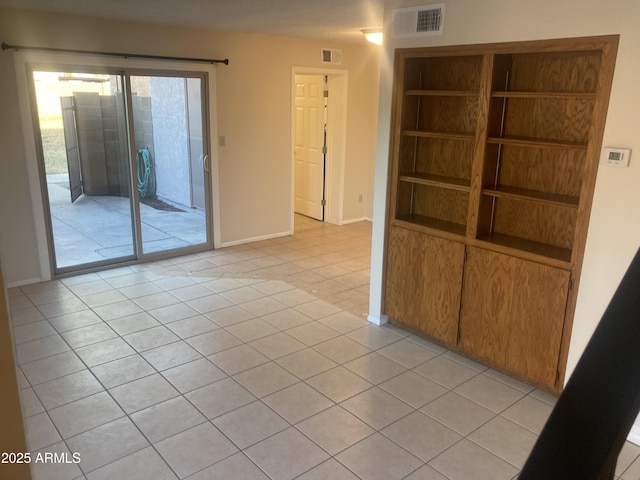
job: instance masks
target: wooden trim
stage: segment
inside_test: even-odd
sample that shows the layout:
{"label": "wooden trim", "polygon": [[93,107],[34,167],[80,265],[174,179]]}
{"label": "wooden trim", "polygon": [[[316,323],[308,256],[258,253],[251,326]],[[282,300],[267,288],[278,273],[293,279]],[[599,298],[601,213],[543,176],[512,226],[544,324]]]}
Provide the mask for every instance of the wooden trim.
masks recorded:
{"label": "wooden trim", "polygon": [[493,233],[469,241],[468,245],[510,255],[515,257],[566,270],[571,270],[570,260],[571,256],[571,251],[563,248],[546,245],[513,237],[506,235]]}
{"label": "wooden trim", "polygon": [[619,40],[619,35],[605,37],[609,40],[602,45],[602,58],[592,122],[587,149],[585,165],[578,209],[578,217],[575,229],[576,231],[572,255],[572,288],[569,293],[558,370],[559,374],[556,388],[561,389],[564,384],[571,336],[576,306],[587,236],[599,160],[612,85]]}
{"label": "wooden trim", "polygon": [[406,58],[452,56],[467,56],[491,54],[492,55],[525,53],[538,54],[568,52],[594,52],[606,50],[611,43],[617,44],[619,40],[619,35],[603,35],[597,36],[550,39],[493,43],[485,44],[469,44],[434,47],[413,47],[396,49],[396,55]]}
{"label": "wooden trim", "polygon": [[480,205],[480,201],[483,185],[483,176],[487,137],[488,133],[488,122],[491,97],[491,88],[494,63],[494,56],[490,55],[485,55],[483,61],[483,68],[480,82],[481,86],[479,107],[474,148],[474,156],[471,174],[471,189],[469,197],[469,209],[467,219],[467,225],[466,234],[468,239],[474,239],[477,235],[479,222],[481,222],[479,213]]}
{"label": "wooden trim", "polygon": [[555,140],[551,140],[517,137],[489,137],[486,142],[490,143],[529,147],[537,147],[554,148],[572,150],[588,150],[588,144]]}
{"label": "wooden trim", "polygon": [[433,236],[452,240],[465,243],[465,226],[418,215],[407,216],[399,217],[393,220],[392,225],[424,233],[427,233]]}
{"label": "wooden trim", "polygon": [[448,132],[429,131],[417,130],[406,130],[402,132],[403,136],[413,137],[432,138],[437,138],[468,141],[473,141],[476,136],[472,133]]}
{"label": "wooden trim", "polygon": [[397,198],[397,184],[396,180],[399,170],[399,162],[398,155],[400,143],[401,131],[401,119],[404,77],[404,58],[397,49],[394,58],[393,82],[392,91],[391,126],[390,130],[387,185],[387,201],[384,238],[381,295],[381,314],[385,314],[386,310],[386,283],[389,242],[389,237],[396,210]]}
{"label": "wooden trim", "polygon": [[494,91],[491,97],[498,98],[531,98],[535,99],[542,98],[551,98],[568,99],[572,98],[585,99],[595,99],[597,94],[593,93],[560,92],[535,92],[513,91]]}
{"label": "wooden trim", "polygon": [[511,187],[498,186],[496,189],[484,189],[483,194],[497,197],[518,199],[562,207],[571,208],[578,208],[579,202],[579,198],[565,195],[553,194],[549,193]]}
{"label": "wooden trim", "polygon": [[411,96],[434,96],[457,97],[478,97],[478,91],[464,91],[442,90],[407,90],[404,95]]}
{"label": "wooden trim", "polygon": [[423,174],[415,174],[413,175],[399,175],[398,178],[401,181],[426,185],[468,192],[470,191],[470,186],[468,181],[457,178]]}

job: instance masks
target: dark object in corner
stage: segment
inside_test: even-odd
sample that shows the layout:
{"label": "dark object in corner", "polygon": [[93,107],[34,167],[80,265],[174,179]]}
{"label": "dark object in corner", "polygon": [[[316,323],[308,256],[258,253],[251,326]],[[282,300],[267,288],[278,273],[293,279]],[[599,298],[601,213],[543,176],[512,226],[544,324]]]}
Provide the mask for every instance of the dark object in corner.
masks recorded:
{"label": "dark object in corner", "polygon": [[633,260],[578,363],[520,474],[519,480],[613,480],[618,457],[630,430],[640,410],[640,249]]}

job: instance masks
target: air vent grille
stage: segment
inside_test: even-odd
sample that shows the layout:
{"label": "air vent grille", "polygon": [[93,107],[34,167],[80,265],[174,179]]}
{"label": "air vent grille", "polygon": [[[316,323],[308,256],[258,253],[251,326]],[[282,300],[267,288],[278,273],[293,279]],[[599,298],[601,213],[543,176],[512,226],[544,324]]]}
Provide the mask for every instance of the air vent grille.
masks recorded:
{"label": "air vent grille", "polygon": [[444,24],[444,4],[436,4],[432,5],[397,9],[394,12],[394,17],[393,36],[396,38],[401,38],[430,35],[442,35]]}
{"label": "air vent grille", "polygon": [[322,49],[321,54],[321,62],[330,64],[339,65],[341,64],[341,57],[342,55],[341,50],[333,49]]}
{"label": "air vent grille", "polygon": [[442,15],[442,10],[438,8],[437,9],[423,10],[418,11],[417,20],[417,32],[421,33],[426,32],[435,32],[439,31],[441,27]]}

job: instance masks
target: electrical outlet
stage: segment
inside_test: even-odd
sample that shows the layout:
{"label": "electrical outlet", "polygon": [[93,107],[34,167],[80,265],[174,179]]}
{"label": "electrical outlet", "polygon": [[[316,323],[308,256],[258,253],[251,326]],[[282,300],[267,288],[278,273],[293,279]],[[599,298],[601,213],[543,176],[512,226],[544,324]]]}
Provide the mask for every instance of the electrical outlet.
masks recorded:
{"label": "electrical outlet", "polygon": [[219,145],[220,147],[224,147],[226,144],[226,137],[224,135],[220,135],[222,136],[219,136]]}
{"label": "electrical outlet", "polygon": [[363,201],[363,194],[359,194],[358,201],[358,203],[362,203]]}

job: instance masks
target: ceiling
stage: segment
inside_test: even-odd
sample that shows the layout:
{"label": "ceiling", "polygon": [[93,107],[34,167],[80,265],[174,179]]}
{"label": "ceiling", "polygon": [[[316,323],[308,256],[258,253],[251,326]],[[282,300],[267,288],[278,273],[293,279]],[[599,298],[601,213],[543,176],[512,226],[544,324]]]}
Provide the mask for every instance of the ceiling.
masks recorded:
{"label": "ceiling", "polygon": [[0,0],[0,6],[56,12],[151,23],[280,35],[346,42],[365,42],[361,29],[382,28],[384,3],[392,0]]}

